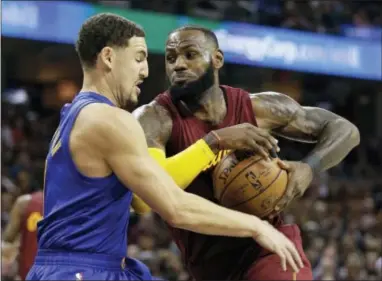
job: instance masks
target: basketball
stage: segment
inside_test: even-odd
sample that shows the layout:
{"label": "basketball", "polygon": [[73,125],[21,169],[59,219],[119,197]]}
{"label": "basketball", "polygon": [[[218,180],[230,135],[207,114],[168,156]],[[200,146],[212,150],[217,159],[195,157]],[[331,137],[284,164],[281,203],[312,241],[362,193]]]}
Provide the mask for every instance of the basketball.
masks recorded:
{"label": "basketball", "polygon": [[247,157],[242,157],[237,153],[233,152],[225,156],[213,172],[214,196],[223,206],[263,218],[271,214],[279,200],[282,198],[286,190],[288,178],[286,171],[280,168],[275,159],[268,161],[264,160],[260,155],[254,155]]}

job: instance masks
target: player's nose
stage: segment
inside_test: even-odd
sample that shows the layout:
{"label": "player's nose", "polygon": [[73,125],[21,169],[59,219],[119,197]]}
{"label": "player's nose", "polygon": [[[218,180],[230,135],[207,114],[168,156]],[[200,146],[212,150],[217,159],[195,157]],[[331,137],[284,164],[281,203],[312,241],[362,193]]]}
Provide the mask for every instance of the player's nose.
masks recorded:
{"label": "player's nose", "polygon": [[148,77],[149,73],[149,69],[147,61],[146,62],[142,68],[140,72],[140,77],[142,80]]}
{"label": "player's nose", "polygon": [[187,64],[185,60],[182,56],[178,56],[175,62],[174,66],[174,70],[177,71],[182,71],[187,69]]}

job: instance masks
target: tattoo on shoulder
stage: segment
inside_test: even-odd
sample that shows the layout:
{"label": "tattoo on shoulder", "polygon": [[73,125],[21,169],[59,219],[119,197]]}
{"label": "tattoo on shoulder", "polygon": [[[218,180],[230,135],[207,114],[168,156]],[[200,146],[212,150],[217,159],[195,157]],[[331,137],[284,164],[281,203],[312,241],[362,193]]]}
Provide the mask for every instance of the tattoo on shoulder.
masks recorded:
{"label": "tattoo on shoulder", "polygon": [[149,147],[154,147],[164,149],[167,142],[170,137],[172,130],[172,119],[169,112],[165,108],[156,102],[154,101],[149,104],[143,106],[135,110],[133,114],[137,118],[141,125],[144,131],[146,137],[147,143]]}

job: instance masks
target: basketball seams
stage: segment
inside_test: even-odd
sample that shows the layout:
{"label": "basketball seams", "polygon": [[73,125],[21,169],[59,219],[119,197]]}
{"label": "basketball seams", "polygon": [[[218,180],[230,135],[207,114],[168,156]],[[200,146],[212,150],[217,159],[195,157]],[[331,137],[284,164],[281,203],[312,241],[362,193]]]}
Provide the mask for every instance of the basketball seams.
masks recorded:
{"label": "basketball seams", "polygon": [[243,171],[245,171],[251,166],[262,160],[263,158],[259,157],[261,158],[252,161],[247,165],[238,173],[225,185],[222,191],[220,196],[219,201],[222,202],[223,197],[226,191],[231,184],[237,177],[241,175]]}
{"label": "basketball seams", "polygon": [[280,176],[282,171],[283,171],[281,168],[277,175],[271,182],[271,183],[266,186],[262,192],[259,192],[259,193],[255,195],[250,198],[249,198],[243,202],[240,203],[232,206],[228,206],[228,208],[232,208],[237,207],[248,202],[257,197],[267,190],[279,177]]}

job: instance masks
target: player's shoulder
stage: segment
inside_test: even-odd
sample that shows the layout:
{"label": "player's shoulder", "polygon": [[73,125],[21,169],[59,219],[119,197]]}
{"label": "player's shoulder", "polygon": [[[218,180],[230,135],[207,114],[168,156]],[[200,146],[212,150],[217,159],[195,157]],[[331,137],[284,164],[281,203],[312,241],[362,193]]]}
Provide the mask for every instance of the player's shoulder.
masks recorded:
{"label": "player's shoulder", "polygon": [[133,116],[138,120],[141,122],[142,121],[150,120],[150,121],[171,122],[172,122],[172,120],[170,112],[162,105],[157,101],[155,100],[147,104],[143,105],[138,108],[133,112]]}
{"label": "player's shoulder", "polygon": [[121,121],[123,123],[130,121],[134,119],[131,114],[127,111],[117,107],[111,106],[107,104],[101,103],[94,103],[90,104],[82,109],[77,118],[77,122],[83,124],[88,129],[93,129],[91,130],[100,129],[109,129],[116,126],[120,125]]}
{"label": "player's shoulder", "polygon": [[95,103],[89,105],[82,109],[77,118],[76,123],[77,129],[82,132],[81,135],[83,140],[93,143],[97,145],[100,143],[105,144],[108,140],[112,141],[114,137],[120,134],[133,133],[141,129],[137,120],[133,117],[131,113],[123,109],[100,103]]}

